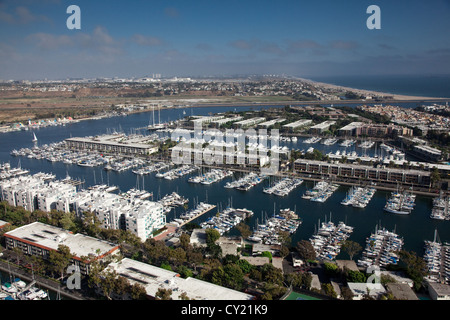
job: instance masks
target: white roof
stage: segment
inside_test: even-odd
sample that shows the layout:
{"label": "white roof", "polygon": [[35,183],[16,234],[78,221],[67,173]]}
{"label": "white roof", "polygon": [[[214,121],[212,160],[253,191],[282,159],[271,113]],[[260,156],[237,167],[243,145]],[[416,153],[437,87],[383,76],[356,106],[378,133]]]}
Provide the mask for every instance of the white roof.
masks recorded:
{"label": "white roof", "polygon": [[67,230],[38,222],[35,222],[30,224],[23,226],[6,233],[5,236],[12,236],[50,249],[57,250],[60,244],[69,247],[71,253],[73,253],[77,258],[86,257],[91,254],[95,256],[106,254],[119,248],[118,246],[98,239],[81,234],[73,234]]}
{"label": "white roof", "polygon": [[384,287],[381,283],[353,283],[349,282],[348,285],[349,289],[356,295],[360,296],[364,295],[368,293],[369,290],[369,296],[377,296],[385,293],[386,291]]}
{"label": "white roof", "polygon": [[179,300],[182,293],[185,292],[190,299],[201,300],[250,300],[254,297],[248,294],[220,286],[204,281],[190,277],[186,279],[181,278],[177,273],[141,262],[126,258],[118,262],[109,264],[108,268],[115,270],[120,275],[125,277],[132,283],[138,283],[144,286],[148,295],[154,297],[159,288],[172,290],[172,299]]}
{"label": "white roof", "polygon": [[9,224],[9,223],[2,220],[0,220],[0,228],[1,228],[6,225]]}

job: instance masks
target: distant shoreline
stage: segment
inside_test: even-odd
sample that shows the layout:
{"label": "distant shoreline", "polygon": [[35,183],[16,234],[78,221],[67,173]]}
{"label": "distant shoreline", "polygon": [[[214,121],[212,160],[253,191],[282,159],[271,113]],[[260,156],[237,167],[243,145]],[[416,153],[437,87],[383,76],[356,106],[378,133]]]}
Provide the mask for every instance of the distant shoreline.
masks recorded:
{"label": "distant shoreline", "polygon": [[418,96],[399,94],[383,92],[376,91],[372,90],[352,88],[350,87],[321,82],[309,79],[299,78],[297,79],[314,84],[318,86],[321,86],[326,88],[337,89],[355,92],[359,94],[369,95],[384,96],[392,96],[393,100],[397,100],[401,101],[406,100],[446,100],[450,99],[450,97],[430,97]]}

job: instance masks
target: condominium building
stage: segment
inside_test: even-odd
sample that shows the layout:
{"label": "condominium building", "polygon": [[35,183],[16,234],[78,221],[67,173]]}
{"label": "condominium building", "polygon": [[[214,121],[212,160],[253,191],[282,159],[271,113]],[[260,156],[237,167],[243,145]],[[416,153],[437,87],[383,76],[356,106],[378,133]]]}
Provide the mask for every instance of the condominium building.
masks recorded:
{"label": "condominium building", "polygon": [[368,181],[376,182],[391,183],[391,184],[402,183],[407,185],[416,186],[429,187],[431,182],[430,172],[415,170],[407,170],[392,168],[376,168],[368,166],[344,163],[330,163],[323,161],[319,161],[303,159],[297,159],[294,163],[294,170],[299,173],[304,173],[319,176],[331,177],[331,176],[349,179],[364,179]]}
{"label": "condominium building", "polygon": [[310,133],[314,134],[318,134],[322,133],[327,130],[333,125],[337,122],[335,121],[331,121],[325,121],[319,124],[315,125],[310,128]]}
{"label": "condominium building", "polygon": [[74,234],[64,229],[38,222],[35,222],[15,229],[4,234],[6,241],[6,245],[7,249],[20,248],[24,254],[39,256],[47,260],[51,251],[56,251],[60,245],[67,246],[73,256],[70,263],[83,274],[89,274],[90,268],[90,264],[94,261],[100,261],[111,258],[119,253],[119,246],[114,244],[81,234]]}
{"label": "condominium building", "polygon": [[283,125],[283,128],[293,131],[306,126],[310,125],[312,122],[312,120],[308,119],[303,119],[287,124]]}
{"label": "condominium building", "polygon": [[152,236],[152,233],[164,227],[166,223],[166,218],[163,212],[163,208],[161,204],[147,200],[143,200],[138,198],[129,198],[99,190],[83,190],[76,195],[71,201],[73,204],[73,209],[80,217],[86,212],[93,212],[96,216],[101,224],[101,228],[127,230],[139,237],[143,241]]}
{"label": "condominium building", "polygon": [[76,137],[65,139],[66,146],[70,149],[83,150],[95,150],[101,152],[108,152],[117,154],[136,155],[149,155],[158,151],[158,147],[150,143],[148,143],[147,138],[135,139],[129,139],[122,135],[118,135],[108,135],[93,137]]}

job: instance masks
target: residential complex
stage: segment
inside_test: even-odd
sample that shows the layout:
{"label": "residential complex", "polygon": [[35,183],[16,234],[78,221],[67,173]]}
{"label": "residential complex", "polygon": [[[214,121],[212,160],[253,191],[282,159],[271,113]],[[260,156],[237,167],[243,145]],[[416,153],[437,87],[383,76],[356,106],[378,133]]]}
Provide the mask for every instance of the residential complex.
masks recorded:
{"label": "residential complex", "polygon": [[51,251],[56,251],[60,245],[67,246],[73,255],[72,264],[83,274],[89,274],[90,264],[94,261],[98,261],[113,257],[119,253],[119,246],[111,243],[94,238],[81,234],[73,234],[67,230],[38,222],[34,222],[20,227],[6,233],[5,234],[7,249],[19,248],[22,252],[28,255],[39,256],[47,260]]}
{"label": "residential complex", "polygon": [[119,195],[105,191],[106,188],[92,188],[77,192],[76,187],[69,183],[61,181],[51,181],[51,177],[40,174],[36,174],[32,176],[21,176],[0,182],[0,200],[4,200],[13,206],[19,206],[30,211],[38,209],[45,212],[56,210],[67,212],[74,211],[81,218],[86,211],[95,213],[103,228],[128,230],[144,241],[148,238],[157,230],[164,227],[166,222],[162,204],[127,195]]}

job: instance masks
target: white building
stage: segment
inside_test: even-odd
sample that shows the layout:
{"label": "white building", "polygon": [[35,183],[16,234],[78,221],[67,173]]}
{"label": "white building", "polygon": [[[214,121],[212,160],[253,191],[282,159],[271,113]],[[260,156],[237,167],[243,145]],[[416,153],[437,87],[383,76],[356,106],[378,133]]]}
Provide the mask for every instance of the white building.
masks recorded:
{"label": "white building", "polygon": [[312,120],[308,119],[303,119],[287,124],[283,125],[283,127],[291,130],[295,130],[299,128],[304,127],[311,124],[312,122]]}
{"label": "white building", "polygon": [[[42,211],[46,212],[50,212],[52,210],[57,210],[57,204],[59,200],[72,196],[76,195],[76,187],[70,184],[60,182],[51,182],[46,186],[38,190],[37,195],[36,194],[37,200],[37,208]],[[63,212],[68,212],[67,210]]]}
{"label": "white building", "polygon": [[364,296],[368,294],[371,297],[376,299],[380,297],[382,295],[386,293],[386,289],[384,287],[381,283],[354,283],[348,282],[348,286],[351,291],[353,295],[353,300],[362,300]]}
{"label": "white building", "polygon": [[105,259],[107,257],[113,256],[119,253],[119,246],[114,244],[81,234],[74,234],[64,229],[38,222],[36,222],[22,226],[4,234],[6,241],[7,249],[20,248],[24,254],[40,256],[47,260],[50,251],[54,250],[58,250],[59,245],[64,245],[68,247],[73,255],[72,264],[84,274],[89,274],[89,266],[92,261]]}
{"label": "white building", "polygon": [[72,200],[74,211],[80,216],[85,212],[94,212],[100,222],[102,228],[111,229],[120,229],[127,230],[136,235],[144,241],[152,236],[153,232],[160,229],[165,226],[166,222],[162,204],[137,198],[129,198],[99,190],[83,190]]}
{"label": "white building", "polygon": [[204,281],[190,277],[185,279],[180,277],[177,273],[161,268],[130,259],[126,258],[118,262],[108,264],[108,269],[116,271],[118,275],[122,276],[129,280],[131,284],[138,283],[144,286],[146,292],[149,297],[154,298],[159,289],[168,289],[172,290],[171,298],[174,300],[181,300],[181,295],[184,293],[188,298],[198,300],[251,300],[255,297],[251,295]]}

